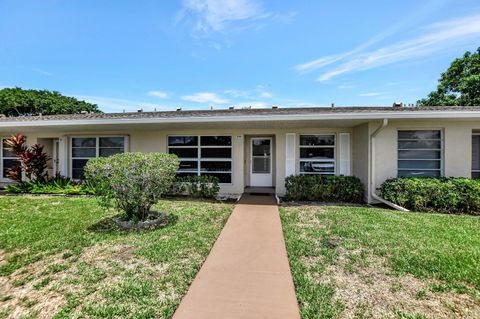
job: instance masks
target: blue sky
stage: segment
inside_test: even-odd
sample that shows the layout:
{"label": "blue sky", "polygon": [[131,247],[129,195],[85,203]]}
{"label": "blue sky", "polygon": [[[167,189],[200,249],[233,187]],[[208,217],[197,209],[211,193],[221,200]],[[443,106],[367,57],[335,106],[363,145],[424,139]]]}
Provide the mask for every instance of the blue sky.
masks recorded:
{"label": "blue sky", "polygon": [[390,105],[395,101],[413,103],[435,88],[440,73],[445,70],[453,59],[480,46],[480,4],[478,0],[366,1],[325,0],[321,1],[203,0],[168,1],[138,0],[107,1],[86,0],[0,0],[0,87],[18,87],[54,90],[96,103],[106,112],[142,109],[172,110],[180,106],[184,109],[227,108],[232,105],[239,107],[269,107],[274,104],[284,107],[335,105]]}

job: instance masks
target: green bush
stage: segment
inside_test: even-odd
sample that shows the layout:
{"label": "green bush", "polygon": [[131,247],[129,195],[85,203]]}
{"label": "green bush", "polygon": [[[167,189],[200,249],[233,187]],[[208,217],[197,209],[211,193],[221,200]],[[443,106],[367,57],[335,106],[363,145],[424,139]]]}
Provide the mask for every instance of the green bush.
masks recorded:
{"label": "green bush", "polygon": [[179,166],[179,161],[177,156],[172,154],[156,153],[123,153],[104,158],[97,158],[89,160],[85,168],[85,175],[86,179],[92,186],[101,203],[104,207],[113,207],[126,213],[126,220],[139,221],[144,220],[148,217],[151,207],[170,189],[175,178],[175,173]]}
{"label": "green bush", "polygon": [[414,177],[403,177],[401,178],[394,178],[386,180],[379,188],[380,194],[383,198],[391,202],[411,210],[418,211],[432,211],[455,214],[462,213],[480,215],[480,181],[467,178],[436,178]]}
{"label": "green bush", "polygon": [[34,181],[23,181],[18,183],[12,184],[5,186],[5,191],[11,193],[19,193],[42,194],[88,195],[92,195],[94,191],[89,184],[85,183],[78,183],[73,181],[69,178],[58,175],[58,176],[42,181],[38,180]]}
{"label": "green bush", "polygon": [[168,194],[175,196],[180,195],[185,195],[200,198],[213,198],[218,195],[219,189],[219,179],[214,176],[203,175],[201,176],[177,176]]}
{"label": "green bush", "polygon": [[359,203],[363,202],[364,190],[362,183],[358,178],[351,176],[336,176],[314,175],[301,175],[293,176],[293,175],[286,178],[285,182],[286,192],[285,200],[308,201],[333,202],[340,202]]}

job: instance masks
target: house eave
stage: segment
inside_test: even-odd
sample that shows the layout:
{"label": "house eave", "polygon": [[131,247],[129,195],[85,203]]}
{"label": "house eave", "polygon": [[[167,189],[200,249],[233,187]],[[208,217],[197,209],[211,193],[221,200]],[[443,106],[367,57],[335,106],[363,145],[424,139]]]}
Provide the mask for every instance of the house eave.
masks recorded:
{"label": "house eave", "polygon": [[143,118],[103,118],[49,120],[32,120],[22,121],[20,120],[0,122],[0,128],[36,127],[40,127],[51,126],[49,127],[74,125],[81,126],[97,125],[140,124],[159,124],[192,123],[214,123],[237,122],[266,122],[289,121],[356,120],[407,119],[480,119],[480,111],[413,111],[409,112],[403,111],[398,112],[371,112],[367,113],[363,112],[335,113],[330,114],[326,113],[318,114],[264,115],[215,116],[183,117]]}

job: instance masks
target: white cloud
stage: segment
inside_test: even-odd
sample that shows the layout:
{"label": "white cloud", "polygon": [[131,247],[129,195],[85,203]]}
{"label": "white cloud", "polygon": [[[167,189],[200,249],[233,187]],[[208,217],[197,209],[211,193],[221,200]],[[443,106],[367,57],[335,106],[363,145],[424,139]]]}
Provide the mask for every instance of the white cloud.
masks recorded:
{"label": "white cloud", "polygon": [[155,104],[147,102],[116,98],[109,97],[93,96],[75,95],[71,95],[78,99],[86,101],[92,103],[97,104],[102,111],[107,112],[123,112],[123,110],[128,111],[136,111],[139,109],[144,109],[145,111],[157,109],[158,110],[164,110],[168,109],[168,107]]}
{"label": "white cloud", "polygon": [[50,72],[42,69],[36,68],[32,68],[31,70],[37,73],[39,73],[46,76],[53,76],[53,73]]}
{"label": "white cloud", "polygon": [[258,101],[253,101],[251,102],[246,102],[235,104],[235,107],[240,108],[268,108],[269,106],[266,102]]}
{"label": "white cloud", "polygon": [[362,97],[366,97],[379,96],[383,94],[384,93],[378,92],[370,92],[366,93],[362,93],[358,95]]}
{"label": "white cloud", "polygon": [[412,23],[424,16],[441,7],[450,0],[431,0],[429,1],[424,1],[421,6],[415,10],[408,16],[403,18],[382,32],[372,37],[363,43],[362,43],[353,49],[343,53],[321,57],[312,61],[301,64],[295,66],[296,72],[303,73],[318,69],[345,59],[358,53],[379,42],[396,33],[403,28],[407,27]]}
{"label": "white cloud", "polygon": [[357,49],[350,51],[343,54],[327,56],[295,66],[295,68],[297,72],[302,73],[314,70],[331,64],[341,60],[345,58],[358,51]]}
{"label": "white cloud", "polygon": [[350,89],[355,87],[352,85],[345,84],[337,86],[338,89]]}
{"label": "white cloud", "polygon": [[185,19],[188,16],[193,16],[195,23],[194,30],[206,33],[212,31],[216,32],[223,31],[229,23],[237,21],[242,21],[250,19],[260,19],[269,15],[263,11],[263,10],[258,2],[254,0],[183,0],[182,5],[182,9],[177,15],[177,20]]}
{"label": "white cloud", "polygon": [[272,98],[273,94],[269,91],[267,90],[267,86],[265,85],[257,85],[254,89],[248,90],[244,90],[232,89],[224,90],[223,93],[228,95],[231,97],[236,99],[241,98],[251,100],[256,100],[260,98]]}
{"label": "white cloud", "polygon": [[229,90],[224,90],[223,93],[228,95],[234,98],[251,98],[251,96],[250,92],[243,90],[231,89],[227,89]]}
{"label": "white cloud", "polygon": [[472,39],[480,39],[480,15],[475,15],[436,23],[420,29],[421,34],[414,38],[396,43],[370,52],[362,53],[355,53],[343,63],[332,69],[320,75],[317,79],[319,81],[326,81],[342,74],[366,70],[402,61],[411,60],[416,58],[423,57],[443,49],[454,47],[462,43],[472,43]]}
{"label": "white cloud", "polygon": [[369,39],[365,42],[361,44],[353,49],[343,53],[321,57],[315,60],[311,61],[295,66],[296,71],[300,73],[304,73],[327,66],[345,59],[383,40],[397,31],[405,24],[407,20],[400,20],[402,21],[394,25],[383,32]]}
{"label": "white cloud", "polygon": [[267,87],[269,86],[263,85],[257,85],[256,90],[261,98],[272,98],[273,96],[273,94],[267,90]]}
{"label": "white cloud", "polygon": [[181,99],[187,101],[199,103],[206,103],[221,104],[225,104],[229,102],[229,101],[221,97],[214,93],[210,92],[200,92],[190,95],[182,96]]}
{"label": "white cloud", "polygon": [[164,99],[168,97],[168,93],[161,91],[149,91],[148,94],[148,96],[151,96],[160,98]]}
{"label": "white cloud", "polygon": [[273,94],[269,92],[265,91],[261,92],[260,93],[260,97],[265,98],[272,98],[273,96]]}

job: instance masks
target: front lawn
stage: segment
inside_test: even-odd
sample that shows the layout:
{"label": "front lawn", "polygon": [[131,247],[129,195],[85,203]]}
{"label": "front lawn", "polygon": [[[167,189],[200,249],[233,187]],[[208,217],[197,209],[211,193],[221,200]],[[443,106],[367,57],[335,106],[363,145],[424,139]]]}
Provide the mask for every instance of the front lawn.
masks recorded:
{"label": "front lawn", "polygon": [[280,208],[287,248],[301,311],[302,318],[474,318],[480,318],[480,217],[416,213],[407,213],[364,207],[330,206],[285,206]]}
{"label": "front lawn", "polygon": [[165,227],[153,231],[128,233],[111,230],[102,222],[107,215],[92,198],[43,197],[0,197],[0,318],[159,318],[170,318],[207,255],[232,210],[234,205],[204,201],[190,201],[164,200],[158,203],[155,208],[169,214],[169,222]]}

